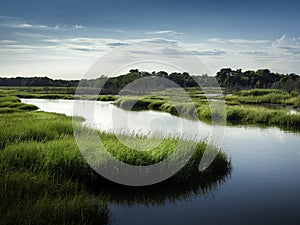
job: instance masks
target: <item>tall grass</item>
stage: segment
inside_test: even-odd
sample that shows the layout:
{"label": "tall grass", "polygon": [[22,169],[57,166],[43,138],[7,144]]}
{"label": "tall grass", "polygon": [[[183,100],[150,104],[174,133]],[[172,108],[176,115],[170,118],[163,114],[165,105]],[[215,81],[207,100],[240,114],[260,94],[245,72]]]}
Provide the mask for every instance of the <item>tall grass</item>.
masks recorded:
{"label": "tall grass", "polygon": [[17,143],[23,141],[31,140],[40,141],[52,140],[58,138],[62,136],[69,136],[73,135],[73,131],[71,118],[67,117],[63,115],[46,113],[42,112],[23,112],[25,113],[0,114],[0,126],[6,129],[0,129],[0,149],[1,149],[10,143]]}
{"label": "tall grass", "polygon": [[98,101],[114,101],[119,97],[112,95],[99,95],[97,98]]}
{"label": "tall grass", "polygon": [[225,99],[230,102],[234,101],[238,102],[242,104],[254,104],[269,103],[273,104],[290,105],[296,107],[300,107],[300,96],[295,92],[288,93],[284,91],[276,89],[255,89],[251,90],[244,90],[236,93],[236,95],[230,96],[226,96]]}
{"label": "tall grass", "polygon": [[269,109],[261,107],[242,106],[229,106],[231,107],[227,107],[227,117],[229,121],[234,122],[238,122],[246,124],[255,124],[276,125],[281,127],[294,128],[299,128],[300,124],[300,115],[292,115],[288,114],[286,110],[282,109],[283,110],[273,109]]}
{"label": "tall grass", "polygon": [[242,96],[261,96],[271,94],[286,94],[286,92],[278,89],[253,89],[249,90],[243,90],[236,93],[237,95]]}
{"label": "tall grass", "polygon": [[36,173],[29,171],[24,171],[19,170],[15,171],[10,171],[5,173],[0,176],[0,225],[13,224],[17,225],[28,224],[93,224],[104,224],[108,222],[109,216],[109,211],[107,201],[102,198],[100,199],[95,198],[74,181],[61,179],[57,180],[47,173]]}
{"label": "tall grass", "polygon": [[[197,117],[197,110],[195,109],[201,105],[200,103],[184,102],[179,99],[178,99],[173,102],[172,103],[169,99],[157,96],[153,96],[139,97],[132,96],[130,97],[121,97],[113,103],[121,108],[128,110],[154,110],[166,112],[170,113],[170,114],[178,116],[179,115],[186,118],[193,118]],[[201,104],[205,104],[207,103],[203,103]]]}
{"label": "tall grass", "polygon": [[[73,178],[87,175],[86,171],[92,171],[85,162],[84,163],[86,170],[81,170],[82,168],[78,162],[83,160],[76,146],[73,135],[72,122],[70,118],[63,115],[39,112],[16,112],[10,113],[6,112],[5,114],[0,114],[0,124],[1,124],[0,137],[0,224],[94,224],[106,224],[109,219],[109,212],[107,200],[101,196],[96,198],[91,195],[89,189]],[[9,108],[14,110],[17,108]]]}
{"label": "tall grass", "polygon": [[[46,172],[55,177],[61,177],[74,179],[83,184],[92,183],[99,181],[103,181],[89,166],[83,158],[79,150],[73,137],[62,137],[55,140],[42,142],[30,141],[7,145],[0,154],[2,168],[10,168],[10,170],[28,170],[38,172]],[[101,139],[104,145],[113,156],[120,161],[137,166],[143,166],[157,163],[169,156],[176,148],[178,143],[178,139],[166,138],[156,147],[150,151],[139,151],[128,147],[119,142],[117,138],[114,134],[100,133]],[[197,166],[206,147],[206,143],[198,143],[193,156],[191,160],[183,170],[172,178],[172,181],[177,183],[189,180],[199,173]],[[217,157],[217,162],[212,165],[215,169],[211,171],[210,175],[222,171],[228,171],[230,167],[226,155],[220,152]],[[101,163],[106,161],[99,154],[94,160]],[[186,142],[185,149],[181,150],[187,152],[192,143]],[[137,137],[128,136],[127,138],[133,139],[138,142]],[[149,141],[155,141],[153,136]],[[148,148],[147,144],[143,147]],[[186,175],[182,176],[183,172]]]}
{"label": "tall grass", "polygon": [[[211,122],[212,114],[208,102],[203,102],[189,103],[180,101],[173,103],[166,99],[157,99],[147,96],[143,98],[139,97],[121,97],[113,103],[116,105],[124,109],[130,109],[132,105],[132,110],[156,110],[166,112],[178,116],[178,115],[190,119],[198,118],[206,122]],[[233,104],[231,105],[227,105],[226,110],[227,115],[226,118],[228,122],[247,124],[254,124],[275,125],[286,128],[300,129],[300,114],[291,115],[284,109],[271,109],[263,107],[257,107],[246,105],[237,105]],[[276,98],[277,93],[273,93],[265,92],[268,94],[263,96],[261,92],[256,90],[254,93],[258,92],[257,97],[247,97],[247,103],[254,103],[262,102],[279,101],[277,97]],[[242,101],[240,96],[229,96],[225,99],[231,101]],[[222,118],[224,114],[215,110],[214,118]],[[298,97],[295,101],[299,100],[298,105],[300,102],[300,98]],[[287,94],[279,94],[283,96]],[[284,96],[282,99],[287,99]],[[250,91],[246,91],[251,93]]]}
{"label": "tall grass", "polygon": [[39,108],[34,105],[22,103],[21,102],[19,98],[15,96],[3,96],[1,97],[0,98],[0,113],[4,113],[19,112],[23,110],[26,111],[31,111],[36,110]]}

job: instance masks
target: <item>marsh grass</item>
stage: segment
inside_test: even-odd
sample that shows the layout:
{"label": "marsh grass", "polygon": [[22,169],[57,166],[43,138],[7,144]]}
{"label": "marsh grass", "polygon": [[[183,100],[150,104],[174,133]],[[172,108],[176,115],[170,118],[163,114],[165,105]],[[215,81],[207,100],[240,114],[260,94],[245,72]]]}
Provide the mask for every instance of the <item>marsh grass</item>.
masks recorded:
{"label": "marsh grass", "polygon": [[[61,177],[74,179],[83,184],[93,183],[102,180],[89,166],[83,158],[78,148],[74,138],[66,135],[62,137],[58,137],[53,140],[33,141],[30,140],[16,143],[12,143],[6,146],[0,153],[1,165],[2,169],[10,168],[12,170],[28,170],[38,172],[46,172],[57,178]],[[140,166],[155,164],[165,159],[173,153],[177,146],[179,140],[175,138],[169,138],[165,139],[157,146],[153,149],[147,149],[148,145],[144,144],[145,151],[136,150],[122,144],[114,134],[109,134],[101,132],[99,134],[104,145],[109,152],[118,160],[131,165]],[[201,158],[206,148],[205,142],[196,143],[194,154],[191,158],[191,160],[183,170],[176,175],[171,180],[177,183],[186,181],[193,178],[198,172],[197,164]],[[221,170],[227,171],[229,167],[227,156],[220,152],[216,160],[221,159],[225,162],[223,164],[219,162],[212,165],[215,169],[211,171],[210,175]],[[98,162],[105,163],[105,160],[99,155],[94,159]],[[189,148],[193,143],[187,141],[185,147]],[[137,137],[126,137],[135,140],[138,138]],[[151,137],[149,141],[154,141],[155,137]],[[181,151],[188,151],[188,149],[181,149]],[[182,173],[186,174],[183,177]],[[217,171],[217,168],[221,169]]]}
{"label": "marsh grass", "polygon": [[[272,90],[254,90],[252,95],[252,91],[245,91],[245,93],[240,96],[235,95],[226,97],[226,101],[231,103],[226,105],[226,118],[228,122],[247,124],[253,124],[274,125],[286,128],[299,129],[300,125],[300,114],[291,115],[287,113],[287,110],[283,109],[271,109],[264,107],[245,105],[239,105],[242,103],[255,103],[283,101],[286,103],[289,101],[295,105],[300,104],[300,97],[288,98],[289,94],[282,91]],[[178,116],[190,119],[196,119],[198,118],[203,121],[210,123],[212,117],[210,108],[207,101],[199,101],[191,103],[179,101],[171,102],[166,98],[158,98],[146,96],[142,97],[130,96],[132,97],[121,97],[113,103],[117,106],[124,109],[129,110],[133,104],[132,110],[154,110],[166,112]],[[221,111],[215,110],[214,118],[223,118],[223,114]],[[246,101],[240,100],[244,98],[248,100]],[[279,94],[281,98],[277,96]]]}
{"label": "marsh grass", "polygon": [[300,107],[300,97],[297,92],[293,92],[289,93],[281,90],[275,89],[255,89],[251,90],[245,90],[235,93],[235,95],[230,96],[226,96],[225,99],[228,103],[234,101],[243,104],[256,104],[267,103],[285,105],[283,106],[288,105],[296,107]]}
{"label": "marsh grass", "polygon": [[114,101],[119,97],[112,95],[99,95],[97,98],[98,101]]}
{"label": "marsh grass", "polygon": [[31,111],[36,110],[39,108],[34,105],[22,103],[18,97],[14,96],[4,96],[0,97],[0,113],[7,113],[25,111]]}
{"label": "marsh grass", "polygon": [[169,113],[173,115],[179,116],[179,115],[185,118],[197,118],[197,108],[202,104],[207,104],[206,102],[200,103],[199,102],[195,103],[191,101],[183,101],[180,99],[176,99],[171,102],[170,99],[159,96],[143,96],[145,97],[129,96],[131,97],[125,96],[127,97],[121,97],[112,103],[121,108],[128,110],[154,110],[161,111]]}
{"label": "marsh grass", "polygon": [[5,172],[0,178],[0,224],[46,224],[104,224],[108,222],[109,218],[109,211],[107,202],[104,198],[98,199],[90,195],[88,191],[83,188],[77,183],[71,180],[57,179],[53,178],[49,173],[36,173],[28,170],[24,171],[20,170]]}
{"label": "marsh grass", "polygon": [[281,127],[294,128],[299,128],[300,124],[300,115],[294,114],[296,115],[289,115],[285,109],[269,109],[261,107],[246,106],[242,107],[238,106],[230,106],[232,107],[227,107],[227,117],[230,121],[235,122],[240,122],[246,124],[257,124],[276,125]]}
{"label": "marsh grass", "polygon": [[0,102],[4,101],[9,102],[20,102],[20,98],[25,98],[30,99],[28,98],[39,99],[63,99],[68,100],[77,99],[86,100],[109,101],[115,101],[118,97],[114,95],[107,95],[103,94],[99,95],[99,90],[96,88],[85,88],[79,87],[78,89],[75,87],[0,87],[0,97],[6,97],[1,100],[0,98]]}
{"label": "marsh grass", "polygon": [[11,143],[25,141],[29,140],[36,141],[43,141],[56,139],[63,136],[73,136],[73,130],[72,126],[71,119],[63,115],[46,113],[42,112],[25,112],[20,114],[21,113],[1,114],[0,117],[0,121],[1,127],[6,128],[0,130],[0,149]]}

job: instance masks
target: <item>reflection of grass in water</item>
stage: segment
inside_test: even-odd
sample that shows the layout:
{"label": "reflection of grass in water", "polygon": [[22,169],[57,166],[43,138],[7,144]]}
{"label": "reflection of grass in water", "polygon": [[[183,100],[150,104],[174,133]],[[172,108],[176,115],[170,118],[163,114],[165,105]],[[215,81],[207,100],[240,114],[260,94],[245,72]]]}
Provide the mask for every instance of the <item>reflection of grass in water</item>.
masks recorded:
{"label": "reflection of grass in water", "polygon": [[[137,190],[118,185],[118,189],[106,189],[116,185],[103,178],[93,171],[83,158],[75,142],[71,118],[64,115],[52,113],[22,111],[21,113],[0,113],[0,121],[1,125],[0,136],[0,224],[86,224],[107,223],[109,215],[108,201],[113,201],[125,203],[136,202],[159,202],[158,199],[175,200],[194,193],[206,193],[201,190],[213,188],[215,183],[220,182],[230,169],[230,164],[223,153],[219,153],[212,166],[203,173],[198,173],[198,164],[205,147],[205,143],[198,143],[193,156],[188,164],[176,175],[158,186],[151,186]],[[105,145],[116,158],[130,164],[137,165],[148,165],[162,160],[172,153],[179,139],[166,138],[153,151],[138,151],[127,147],[118,142],[114,134],[98,132]],[[18,98],[11,98],[11,102],[19,102]],[[75,126],[81,126],[79,117]],[[99,162],[105,162],[105,159],[98,158]],[[4,102],[10,102],[7,98]],[[142,138],[136,136],[130,138]]]}
{"label": "reflection of grass in water", "polygon": [[214,175],[201,176],[193,177],[193,179],[184,181],[180,183],[173,183],[169,181],[165,181],[161,183],[149,186],[141,187],[133,187],[125,186],[114,184],[107,184],[96,189],[95,192],[99,192],[108,197],[110,202],[115,204],[126,205],[142,204],[147,205],[162,205],[166,203],[176,203],[180,201],[191,200],[193,197],[201,195],[207,195],[211,194],[227,180],[230,174],[230,170],[226,171],[219,171],[219,173],[214,173]]}

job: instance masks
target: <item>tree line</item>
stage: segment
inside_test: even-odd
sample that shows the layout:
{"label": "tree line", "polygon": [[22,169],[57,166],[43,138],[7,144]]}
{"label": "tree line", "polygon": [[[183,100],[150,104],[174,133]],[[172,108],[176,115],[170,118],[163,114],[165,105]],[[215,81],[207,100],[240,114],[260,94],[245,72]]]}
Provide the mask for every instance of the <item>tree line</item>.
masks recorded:
{"label": "tree line", "polygon": [[159,77],[169,79],[181,87],[185,88],[190,87],[198,87],[199,82],[202,87],[220,86],[232,91],[235,90],[258,88],[275,88],[284,90],[289,92],[295,90],[300,92],[300,76],[293,73],[291,74],[284,74],[274,73],[267,69],[260,69],[256,71],[249,70],[244,72],[240,69],[234,70],[230,68],[224,68],[217,72],[216,77],[209,76],[206,74],[198,76],[190,74],[186,72],[181,73],[179,72],[168,73],[164,71],[154,72],[151,73],[134,69],[131,70],[126,74],[115,77],[110,77],[102,76],[96,79],[86,80],[87,79],[77,80],[56,80],[46,77],[30,77],[0,78],[0,86],[19,86],[42,87],[48,86],[59,87],[77,87],[80,82],[80,87],[102,88],[101,94],[117,94],[128,84],[140,78],[147,77]]}
{"label": "tree line", "polygon": [[270,88],[281,89],[290,92],[294,90],[300,92],[300,76],[295,74],[296,73],[286,74],[274,73],[267,69],[260,69],[256,71],[249,70],[244,72],[240,69],[236,70],[232,70],[231,68],[225,68],[216,73],[216,78],[221,86],[231,90],[251,89],[256,88]]}

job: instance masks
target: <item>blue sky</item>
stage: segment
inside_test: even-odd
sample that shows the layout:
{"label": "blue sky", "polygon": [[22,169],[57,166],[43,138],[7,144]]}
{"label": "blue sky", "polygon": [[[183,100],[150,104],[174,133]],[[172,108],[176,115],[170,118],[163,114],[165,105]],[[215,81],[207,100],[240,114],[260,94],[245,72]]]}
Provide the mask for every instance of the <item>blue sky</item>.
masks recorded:
{"label": "blue sky", "polygon": [[[138,0],[130,1],[74,0],[70,1],[58,0],[35,0],[19,1],[11,0],[1,2],[0,15],[0,76],[11,76],[22,75],[26,76],[45,75],[55,78],[64,78],[69,79],[80,78],[96,60],[109,51],[137,41],[154,40],[162,44],[167,43],[180,46],[197,54],[213,73],[224,67],[248,69],[268,68],[277,72],[289,73],[293,72],[300,73],[300,26],[299,1],[271,1],[267,0],[255,1],[180,1],[176,0],[168,1],[155,1]],[[190,73],[198,73],[191,70]]]}

